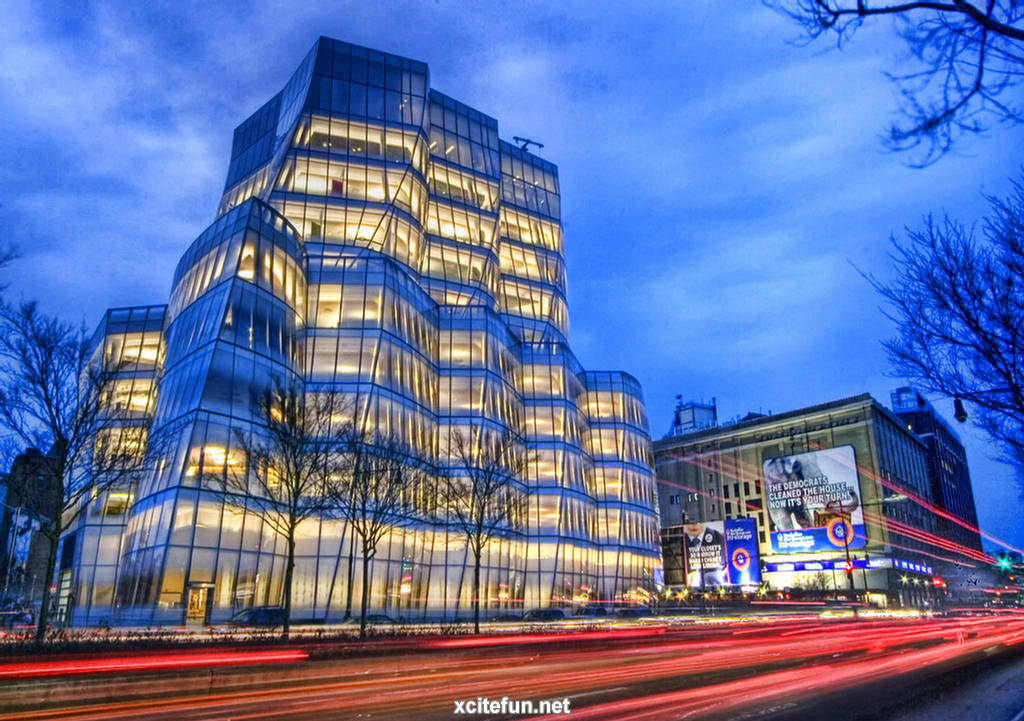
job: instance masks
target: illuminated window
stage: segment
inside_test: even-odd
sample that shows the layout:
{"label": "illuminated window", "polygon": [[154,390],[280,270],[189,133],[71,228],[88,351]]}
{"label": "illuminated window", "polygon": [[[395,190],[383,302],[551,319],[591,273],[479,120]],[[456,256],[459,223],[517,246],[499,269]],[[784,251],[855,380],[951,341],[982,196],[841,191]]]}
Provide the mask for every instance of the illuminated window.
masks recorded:
{"label": "illuminated window", "polygon": [[238,276],[246,280],[252,281],[255,277],[255,250],[253,244],[249,243],[243,247],[239,265]]}
{"label": "illuminated window", "polygon": [[126,512],[131,502],[132,498],[131,494],[126,491],[112,491],[108,492],[102,510],[103,515],[121,515]]}

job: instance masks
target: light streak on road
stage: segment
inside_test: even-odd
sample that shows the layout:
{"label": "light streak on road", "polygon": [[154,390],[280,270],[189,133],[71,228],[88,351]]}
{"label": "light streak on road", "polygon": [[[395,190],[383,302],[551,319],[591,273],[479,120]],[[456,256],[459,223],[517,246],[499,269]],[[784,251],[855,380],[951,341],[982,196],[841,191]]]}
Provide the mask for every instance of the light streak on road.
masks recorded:
{"label": "light streak on road", "polygon": [[[261,681],[247,678],[243,669],[220,669],[226,675],[215,691],[208,671],[200,684],[189,685],[187,673],[167,672],[156,682],[150,674],[136,682],[140,688],[113,701],[81,695],[47,708],[23,708],[5,717],[14,720],[66,719],[179,720],[183,721],[332,718],[450,719],[454,700],[505,697],[536,700],[578,695],[570,717],[575,720],[701,718],[732,710],[746,710],[797,702],[882,678],[969,659],[988,650],[1024,646],[1024,613],[973,617],[851,620],[797,618],[786,623],[728,622],[710,625],[510,636],[408,640],[404,649],[379,648],[369,656],[320,659],[260,668]],[[165,693],[159,698],[143,698],[141,688],[155,684]],[[10,701],[13,681],[0,683],[0,704]],[[60,693],[59,678],[37,679],[54,693]],[[131,676],[110,674],[122,688],[131,691]]]}
{"label": "light streak on road", "polygon": [[303,650],[281,649],[277,650],[211,652],[189,652],[89,658],[68,660],[57,660],[0,664],[0,678],[12,678],[23,679],[50,676],[108,673],[146,672],[173,669],[186,669],[293,662],[308,659],[308,654]]}
{"label": "light streak on road", "polygon": [[[439,648],[449,648],[495,646],[504,646],[520,644],[553,643],[557,642],[572,641],[578,642],[596,639],[607,640],[613,639],[617,640],[664,634],[666,630],[663,626],[654,628],[618,631],[596,631],[538,634],[515,634],[495,636],[477,636],[464,638],[432,640],[424,643],[424,647]],[[609,636],[610,632],[616,636]]]}

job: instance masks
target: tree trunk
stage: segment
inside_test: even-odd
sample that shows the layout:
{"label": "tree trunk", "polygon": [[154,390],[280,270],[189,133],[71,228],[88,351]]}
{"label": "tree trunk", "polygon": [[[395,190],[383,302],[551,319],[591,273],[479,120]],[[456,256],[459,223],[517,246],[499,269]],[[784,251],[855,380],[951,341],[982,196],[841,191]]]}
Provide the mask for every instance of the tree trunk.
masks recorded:
{"label": "tree trunk", "polygon": [[369,578],[370,552],[365,543],[363,548],[362,571],[362,593],[360,621],[360,640],[365,639],[366,633],[368,603],[369,599]]}
{"label": "tree trunk", "polygon": [[41,643],[45,640],[47,627],[49,619],[49,610],[51,591],[56,564],[58,543],[60,531],[59,526],[56,535],[50,538],[50,547],[47,560],[47,569],[43,585],[41,602],[35,635],[35,643]]}
{"label": "tree trunk", "polygon": [[473,591],[474,613],[474,633],[480,634],[480,580],[481,558],[481,549],[475,549],[474,554],[474,580]]}
{"label": "tree trunk", "polygon": [[355,559],[354,555],[355,551],[355,533],[354,528],[350,531],[347,583],[346,600],[346,605],[344,619],[351,619],[353,596],[354,572]]}
{"label": "tree trunk", "polygon": [[282,637],[286,639],[289,635],[291,622],[291,609],[292,583],[294,567],[295,543],[294,534],[295,530],[293,525],[289,530],[287,537],[287,557],[285,573],[283,593],[284,597],[284,613]]}

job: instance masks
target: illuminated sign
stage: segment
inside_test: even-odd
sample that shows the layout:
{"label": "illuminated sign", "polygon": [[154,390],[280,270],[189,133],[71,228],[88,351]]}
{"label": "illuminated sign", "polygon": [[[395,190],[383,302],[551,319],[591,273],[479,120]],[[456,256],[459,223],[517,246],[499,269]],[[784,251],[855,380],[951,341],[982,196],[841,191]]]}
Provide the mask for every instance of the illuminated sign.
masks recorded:
{"label": "illuminated sign", "polygon": [[[846,563],[845,559],[827,560],[783,563],[769,562],[765,563],[765,570],[769,572],[788,572],[844,570]],[[870,569],[897,568],[931,575],[933,570],[931,566],[904,561],[900,559],[888,558],[871,558],[866,560],[862,558],[853,558],[849,561],[854,569]]]}
{"label": "illuminated sign", "polygon": [[933,573],[933,568],[929,565],[904,561],[900,559],[893,559],[894,568],[930,575]]}
{"label": "illuminated sign", "polygon": [[687,570],[687,584],[692,587],[705,587],[755,585],[760,584],[760,568],[755,519],[744,518],[702,523],[684,524]]}
{"label": "illuminated sign", "polygon": [[866,541],[854,446],[846,446],[766,459],[763,463],[772,552],[779,554],[790,554],[865,547]]}

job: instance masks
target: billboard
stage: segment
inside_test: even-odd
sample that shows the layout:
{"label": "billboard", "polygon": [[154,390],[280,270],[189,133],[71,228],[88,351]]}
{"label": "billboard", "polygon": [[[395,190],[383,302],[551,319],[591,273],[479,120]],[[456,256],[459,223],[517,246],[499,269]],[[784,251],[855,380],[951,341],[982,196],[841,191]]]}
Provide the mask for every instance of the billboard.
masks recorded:
{"label": "billboard", "polygon": [[863,548],[866,543],[854,446],[844,446],[767,459],[763,463],[772,553],[787,554],[841,549],[848,543],[850,548]]}
{"label": "billboard", "polygon": [[687,585],[693,587],[708,587],[738,585],[757,585],[761,582],[755,519],[749,518],[698,523],[689,523],[684,525],[687,571]]}

